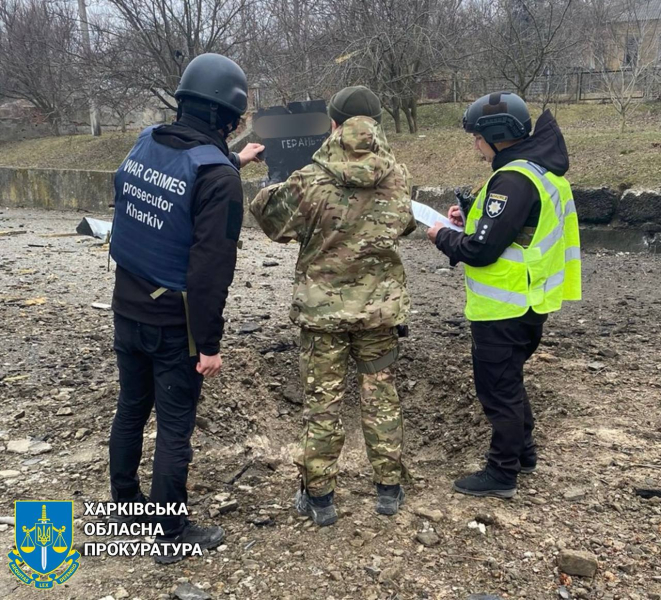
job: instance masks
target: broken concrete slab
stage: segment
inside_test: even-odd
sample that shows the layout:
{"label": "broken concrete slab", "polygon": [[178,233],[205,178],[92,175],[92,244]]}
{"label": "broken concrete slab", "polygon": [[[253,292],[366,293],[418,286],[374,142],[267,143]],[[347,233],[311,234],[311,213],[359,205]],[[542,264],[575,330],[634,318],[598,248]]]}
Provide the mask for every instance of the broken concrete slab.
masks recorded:
{"label": "broken concrete slab", "polygon": [[98,310],[110,311],[112,308],[111,304],[95,302],[91,304],[91,307]]}
{"label": "broken concrete slab", "polygon": [[205,591],[189,583],[182,583],[174,590],[174,597],[180,600],[211,600],[211,596]]}
{"label": "broken concrete slab", "polygon": [[625,192],[621,198],[617,212],[618,218],[623,222],[630,225],[649,223],[661,224],[661,190],[637,190],[633,189]]}
{"label": "broken concrete slab", "polygon": [[52,450],[52,446],[48,443],[41,441],[26,439],[19,440],[12,440],[7,443],[7,451],[20,454],[26,454],[37,455],[47,453]]}
{"label": "broken concrete slab", "polygon": [[3,470],[1,471],[0,472],[0,479],[12,479],[20,476],[22,472],[15,470]]}
{"label": "broken concrete slab", "polygon": [[106,241],[109,239],[112,226],[112,222],[96,219],[89,217],[84,217],[76,228],[76,232],[81,235],[89,236]]}
{"label": "broken concrete slab", "polygon": [[580,223],[595,224],[605,224],[610,223],[616,212],[620,197],[619,192],[605,187],[598,188],[579,188],[573,189],[573,195]]}

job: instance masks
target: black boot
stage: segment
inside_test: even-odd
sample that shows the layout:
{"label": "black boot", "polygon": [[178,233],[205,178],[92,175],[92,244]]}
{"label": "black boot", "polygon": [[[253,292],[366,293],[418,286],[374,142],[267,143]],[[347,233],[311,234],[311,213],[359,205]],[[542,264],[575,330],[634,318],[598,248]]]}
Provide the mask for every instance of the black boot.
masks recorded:
{"label": "black boot", "polygon": [[306,490],[299,489],[295,499],[295,507],[300,515],[307,516],[311,518],[313,522],[321,527],[331,525],[338,521],[338,516],[333,503],[333,492],[321,497],[316,497],[310,496]]}
{"label": "black boot", "polygon": [[377,495],[376,512],[380,514],[391,516],[397,514],[400,507],[405,501],[405,494],[403,489],[400,484],[392,485],[385,485],[377,484]]}
{"label": "black boot", "polygon": [[512,498],[516,493],[516,483],[505,483],[494,476],[489,469],[485,469],[465,478],[455,481],[453,487],[454,491],[464,494],[473,496],[482,497]]}
{"label": "black boot", "polygon": [[[179,535],[171,537],[156,537],[156,544],[184,544],[199,545],[200,550],[217,548],[223,541],[225,534],[221,526],[202,527],[187,521],[185,528]],[[159,564],[172,564],[180,561],[192,554],[193,548],[186,551],[182,548],[173,554],[169,553],[154,557],[155,562]]]}

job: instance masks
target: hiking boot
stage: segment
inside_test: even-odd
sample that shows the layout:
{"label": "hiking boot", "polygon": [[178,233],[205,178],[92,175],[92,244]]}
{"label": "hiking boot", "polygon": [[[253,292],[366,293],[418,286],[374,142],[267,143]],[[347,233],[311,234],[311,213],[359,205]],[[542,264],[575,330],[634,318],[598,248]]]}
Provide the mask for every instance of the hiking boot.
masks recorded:
{"label": "hiking boot", "polygon": [[[107,521],[111,523],[125,524],[130,525],[136,523],[140,524],[143,523],[147,524],[152,523],[152,517],[146,514],[140,515],[127,515],[119,514],[119,510],[115,509],[108,514]],[[135,499],[126,501],[116,501],[120,504],[141,503],[145,504],[149,502],[149,500],[144,494],[140,493]]]}
{"label": "hiking boot", "polygon": [[403,489],[400,484],[394,485],[385,485],[377,484],[377,495],[376,512],[379,514],[391,516],[397,514],[400,507],[405,501],[405,494]]}
{"label": "hiking boot", "polygon": [[512,498],[516,493],[516,483],[504,483],[496,478],[486,470],[482,470],[472,475],[454,482],[453,490],[460,493],[473,496],[483,497]]}
{"label": "hiking boot", "polygon": [[320,498],[309,496],[306,490],[299,490],[296,495],[295,502],[295,507],[300,515],[307,516],[311,518],[315,524],[321,527],[334,524],[339,519],[333,503],[333,496],[332,492],[325,496]]}
{"label": "hiking boot", "polygon": [[[155,544],[186,544],[199,545],[201,550],[217,548],[223,541],[225,536],[224,530],[220,526],[202,527],[188,522],[183,531],[179,535],[171,537],[157,537]],[[172,554],[155,555],[154,559],[157,564],[172,564],[180,561],[193,552],[194,548],[188,549],[185,553],[182,547],[176,553]]]}
{"label": "hiking boot", "polygon": [[[537,457],[535,453],[533,455],[525,457],[521,456],[519,460],[521,467],[520,474],[531,474],[536,471],[537,463]],[[484,457],[487,462],[489,461],[489,452],[486,452]]]}

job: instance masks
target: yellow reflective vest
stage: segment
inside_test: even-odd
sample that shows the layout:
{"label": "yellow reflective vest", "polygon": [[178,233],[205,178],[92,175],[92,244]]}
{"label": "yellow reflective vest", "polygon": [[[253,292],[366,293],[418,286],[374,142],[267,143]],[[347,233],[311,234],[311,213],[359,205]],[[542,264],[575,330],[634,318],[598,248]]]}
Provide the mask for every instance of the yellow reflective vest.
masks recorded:
{"label": "yellow reflective vest", "polygon": [[[541,203],[540,219],[531,242],[527,248],[515,243],[508,247],[496,262],[485,267],[472,267],[465,264],[465,277],[467,300],[465,312],[467,319],[474,321],[502,320],[522,316],[531,308],[537,313],[544,314],[560,310],[563,300],[581,300],[581,262],[578,220],[569,182],[563,177],[557,176],[536,164],[526,160],[516,160],[495,172],[492,176],[504,171],[515,171],[527,177],[537,189]],[[483,212],[488,186],[488,182],[481,190],[468,214],[465,233],[479,235],[486,232],[477,230]]]}

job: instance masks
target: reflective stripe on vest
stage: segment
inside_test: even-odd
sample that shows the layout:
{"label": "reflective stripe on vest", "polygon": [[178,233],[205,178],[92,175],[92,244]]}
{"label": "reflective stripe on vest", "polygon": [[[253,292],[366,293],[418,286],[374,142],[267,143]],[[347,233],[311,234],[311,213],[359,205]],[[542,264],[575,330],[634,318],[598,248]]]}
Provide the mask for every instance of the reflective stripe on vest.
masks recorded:
{"label": "reflective stripe on vest", "polygon": [[544,289],[546,293],[556,288],[564,283],[565,273],[564,268],[563,270],[549,277],[544,284]]}
{"label": "reflective stripe on vest", "polygon": [[523,250],[519,248],[515,248],[510,246],[501,254],[501,258],[514,262],[518,262],[523,263],[524,259]]}
{"label": "reflective stripe on vest", "polygon": [[540,181],[544,188],[551,198],[553,203],[558,220],[562,222],[563,218],[563,214],[559,190],[544,176],[548,171],[536,164],[521,160],[516,160],[506,166],[509,167],[517,167],[528,171]]}
{"label": "reflective stripe on vest", "polygon": [[[554,245],[558,241],[562,238],[564,231],[564,222],[556,226],[549,235],[542,239],[537,245],[540,250],[540,256],[546,254]],[[522,249],[509,246],[501,255],[501,258],[514,262],[524,263],[524,255]],[[580,259],[580,252],[578,257]]]}
{"label": "reflective stripe on vest", "polygon": [[523,307],[528,306],[528,300],[526,294],[521,294],[516,292],[512,292],[491,286],[474,280],[467,276],[466,279],[466,283],[469,289],[476,294],[498,301]]}
{"label": "reflective stripe on vest", "polygon": [[541,255],[545,254],[563,237],[564,229],[564,216],[560,223],[544,238],[536,245],[540,250]]}
{"label": "reflective stripe on vest", "polygon": [[[508,291],[479,282],[467,276],[466,282],[469,289],[476,294],[490,299],[518,306],[525,307],[529,305],[527,295],[521,293]],[[565,277],[565,271],[563,270],[547,278],[545,282],[543,288],[545,292],[549,292],[558,287],[563,285]]]}
{"label": "reflective stripe on vest", "polygon": [[566,217],[571,214],[576,213],[576,210],[575,201],[572,199],[566,203],[564,215]]}

